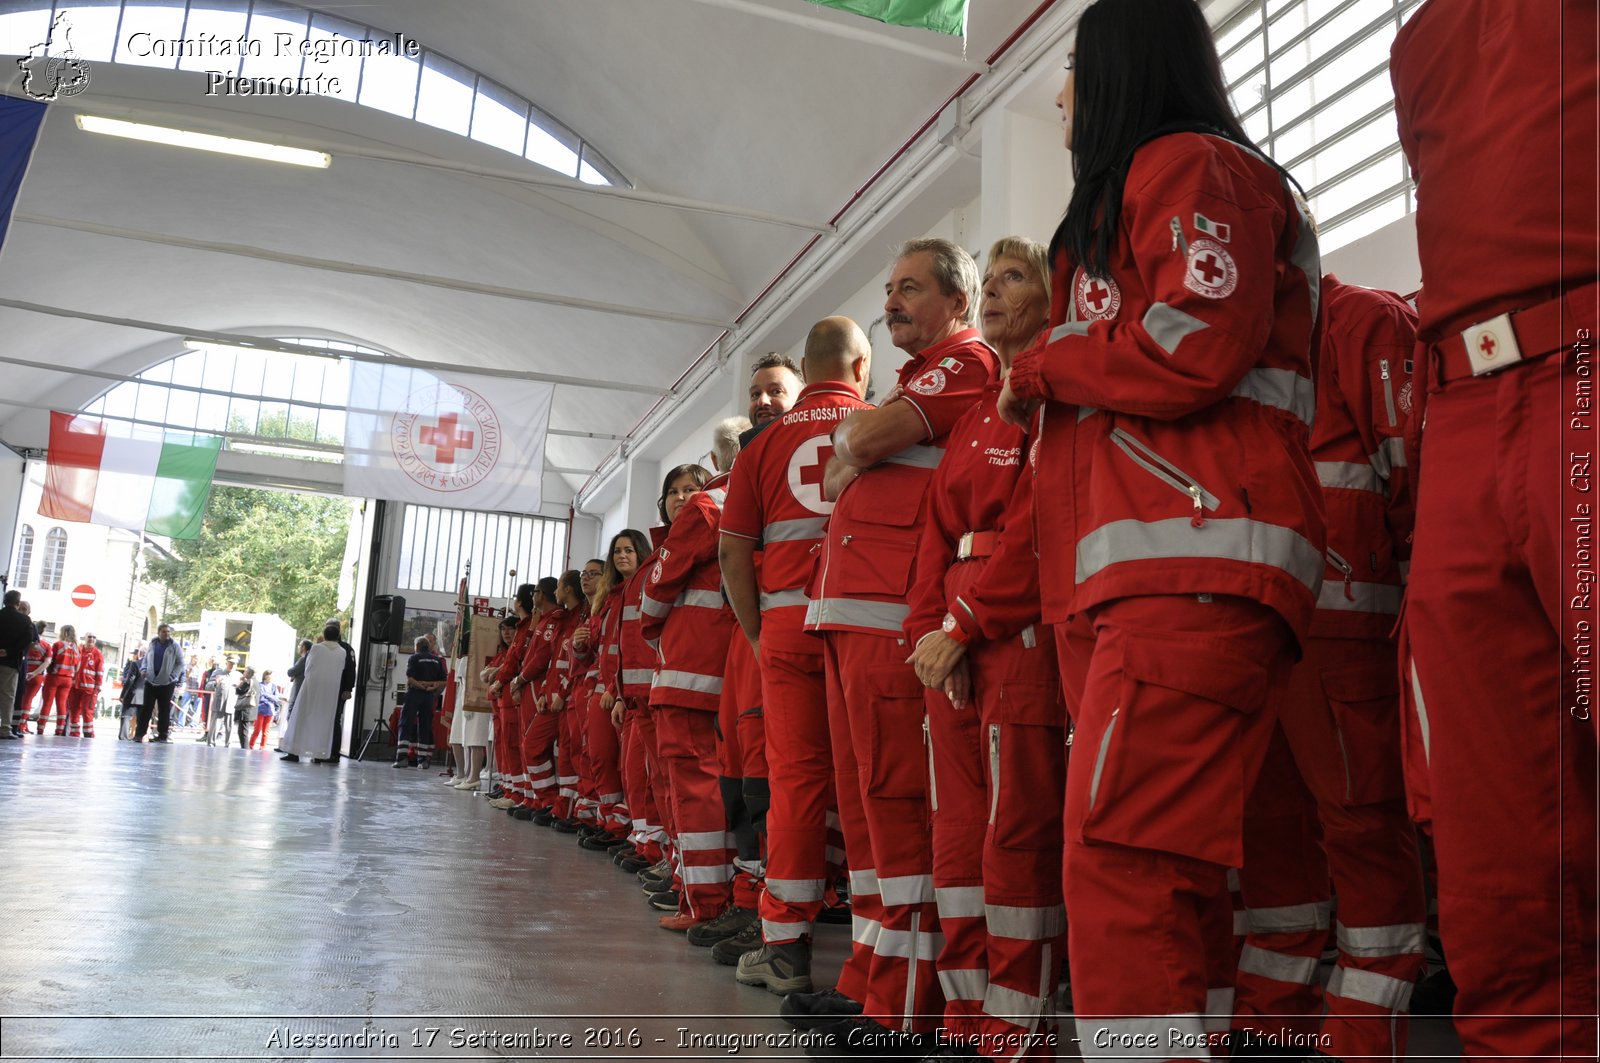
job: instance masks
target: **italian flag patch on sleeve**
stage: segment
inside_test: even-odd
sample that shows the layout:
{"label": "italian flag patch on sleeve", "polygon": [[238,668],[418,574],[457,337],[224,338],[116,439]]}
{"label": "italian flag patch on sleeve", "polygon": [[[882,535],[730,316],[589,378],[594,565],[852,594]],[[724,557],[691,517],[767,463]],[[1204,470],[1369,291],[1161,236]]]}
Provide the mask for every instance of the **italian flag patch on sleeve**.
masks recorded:
{"label": "italian flag patch on sleeve", "polygon": [[1197,213],[1194,216],[1194,227],[1198,232],[1209,235],[1223,243],[1229,243],[1231,229],[1228,224],[1215,222],[1201,214]]}

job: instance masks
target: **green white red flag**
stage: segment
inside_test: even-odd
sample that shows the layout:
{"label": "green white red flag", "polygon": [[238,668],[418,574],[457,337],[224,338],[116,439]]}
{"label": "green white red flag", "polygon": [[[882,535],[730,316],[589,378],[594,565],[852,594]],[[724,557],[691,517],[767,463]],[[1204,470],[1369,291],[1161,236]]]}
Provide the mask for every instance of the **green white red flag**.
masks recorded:
{"label": "green white red flag", "polygon": [[220,437],[105,421],[52,410],[45,488],[39,509],[40,515],[67,521],[98,524],[179,539],[197,539],[221,447]]}
{"label": "green white red flag", "polygon": [[813,3],[847,11],[888,24],[917,27],[952,36],[964,37],[966,32],[968,0],[808,0]]}

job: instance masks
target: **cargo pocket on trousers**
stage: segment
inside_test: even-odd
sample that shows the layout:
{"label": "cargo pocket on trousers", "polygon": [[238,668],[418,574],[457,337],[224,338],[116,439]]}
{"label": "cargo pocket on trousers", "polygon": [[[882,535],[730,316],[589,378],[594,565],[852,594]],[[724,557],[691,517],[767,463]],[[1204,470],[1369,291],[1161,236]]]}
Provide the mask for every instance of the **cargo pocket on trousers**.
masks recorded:
{"label": "cargo pocket on trousers", "polygon": [[1086,839],[1161,851],[1233,866],[1242,858],[1243,813],[1246,794],[1244,738],[1267,699],[1268,670],[1263,663],[1243,657],[1233,645],[1224,642],[1164,641],[1146,636],[1126,639],[1117,699],[1099,733],[1078,732],[1074,757],[1093,759],[1086,795],[1077,818]]}
{"label": "cargo pocket on trousers", "polygon": [[1004,680],[983,731],[984,753],[988,760],[989,798],[989,822],[997,847],[1036,851],[1059,848],[1062,843],[1061,819],[1054,813],[1062,807],[1065,783],[1066,743],[1065,734],[1066,712],[1059,680]]}
{"label": "cargo pocket on trousers", "polygon": [[1345,781],[1344,801],[1355,807],[1404,797],[1399,705],[1399,683],[1396,664],[1386,662],[1324,669],[1321,675],[1322,688],[1328,702],[1338,737]]}
{"label": "cargo pocket on trousers", "polygon": [[923,687],[912,670],[906,665],[880,665],[868,670],[868,680],[872,703],[868,719],[868,746],[864,768],[868,796],[889,799],[926,798],[928,786],[923,741],[924,702]]}

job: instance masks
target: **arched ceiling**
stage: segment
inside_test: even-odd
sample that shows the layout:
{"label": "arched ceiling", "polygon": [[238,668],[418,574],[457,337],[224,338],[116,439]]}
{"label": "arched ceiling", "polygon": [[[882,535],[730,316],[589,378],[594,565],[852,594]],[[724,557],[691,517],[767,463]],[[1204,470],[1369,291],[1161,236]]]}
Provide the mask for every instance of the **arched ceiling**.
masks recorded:
{"label": "arched ceiling", "polygon": [[[548,173],[488,146],[405,119],[328,98],[205,97],[205,75],[95,63],[87,92],[52,106],[0,257],[0,297],[200,330],[345,337],[414,359],[568,375],[668,390],[805,246],[814,233],[800,228],[373,158],[388,154],[533,177]],[[591,141],[641,190],[825,224],[1039,6],[1039,0],[974,0],[966,46],[924,31],[885,26],[796,0],[378,0],[355,9],[334,2],[305,5],[409,36],[529,98]],[[175,352],[160,333],[0,307],[0,355],[130,373]],[[329,170],[309,170],[91,135],[75,128],[76,111],[321,149],[334,155]],[[76,408],[106,388],[106,381],[1,365],[14,406],[0,406],[0,439],[18,446],[42,446],[48,407]],[[656,400],[640,392],[561,386],[551,428],[622,436]],[[558,435],[547,442],[550,465],[592,469],[615,443]],[[511,290],[492,294],[322,268],[314,259]],[[573,298],[699,319],[682,322],[554,305],[547,297]],[[21,95],[13,62],[0,65],[0,92]]]}

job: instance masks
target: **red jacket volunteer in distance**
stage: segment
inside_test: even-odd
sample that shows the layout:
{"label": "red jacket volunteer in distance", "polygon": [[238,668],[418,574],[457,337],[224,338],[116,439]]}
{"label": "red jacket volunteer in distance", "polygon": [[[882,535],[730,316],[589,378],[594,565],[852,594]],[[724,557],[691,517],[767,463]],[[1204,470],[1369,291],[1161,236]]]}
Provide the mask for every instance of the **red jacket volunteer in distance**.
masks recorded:
{"label": "red jacket volunteer in distance", "polygon": [[829,521],[807,617],[807,630],[839,630],[900,637],[909,610],[906,601],[925,508],[926,489],[944,454],[944,442],[951,428],[978,400],[996,373],[997,360],[976,329],[968,328],[910,358],[899,371],[897,401],[908,402],[919,413],[928,431],[922,443],[913,445],[867,469],[844,489]]}
{"label": "red jacket volunteer in distance", "polygon": [[1411,371],[1416,325],[1416,312],[1395,294],[1345,285],[1330,274],[1323,281],[1317,409],[1311,447],[1327,510],[1327,567],[1310,633],[1315,637],[1388,639],[1398,616],[1403,583],[1401,569],[1414,519],[1402,437],[1414,398]]}
{"label": "red jacket volunteer in distance", "polygon": [[80,661],[80,652],[77,646],[63,640],[56,643],[51,653],[48,675],[55,677],[60,685],[71,686],[76,679]]}
{"label": "red jacket volunteer in distance", "polygon": [[537,699],[544,696],[544,690],[559,642],[559,631],[566,618],[566,610],[558,606],[545,612],[535,622],[525,647],[519,670],[523,685],[520,689],[520,702],[524,711],[533,712]]}
{"label": "red jacket volunteer in distance", "polygon": [[727,476],[718,476],[685,501],[646,576],[640,600],[640,632],[645,639],[659,643],[660,667],[650,694],[650,704],[718,711],[730,641],[737,622],[722,593],[718,550],[722,502],[725,497]]}
{"label": "red jacket volunteer in distance", "polygon": [[92,644],[83,646],[79,652],[79,662],[75,681],[73,685],[75,690],[98,692],[103,682],[103,656],[98,648]]}
{"label": "red jacket volunteer in distance", "polygon": [[1321,493],[1307,448],[1314,401],[1309,352],[1319,283],[1316,238],[1273,166],[1217,136],[1180,132],[1151,141],[1137,150],[1129,167],[1108,282],[1088,277],[1062,252],[1054,274],[1050,333],[1016,359],[1009,385],[1023,399],[1052,400],[1043,413],[1035,497],[1036,527],[1060,531],[1076,549],[1044,552],[1040,559],[1044,620],[1054,623],[1099,603],[1126,596],[1213,593],[1248,597],[1279,611],[1299,638],[1306,634],[1323,574],[1325,535]]}
{"label": "red jacket volunteer in distance", "polygon": [[[657,548],[626,580],[620,591],[620,616],[616,624],[606,628],[606,643],[601,661],[601,673],[597,693],[610,693],[615,697],[632,699],[639,708],[648,704],[658,659],[656,651],[642,635],[640,603],[645,581],[660,557],[659,548],[668,530],[665,526],[650,529],[651,540]],[[619,593],[614,587],[611,595]]]}
{"label": "red jacket volunteer in distance", "polygon": [[760,543],[758,574],[762,620],[761,645],[788,652],[820,653],[821,642],[803,632],[807,602],[805,591],[816,565],[817,549],[823,538],[835,503],[822,497],[822,477],[832,449],[829,439],[834,428],[853,411],[871,407],[851,388],[838,382],[819,382],[803,389],[794,407],[764,430],[743,449],[732,471],[721,523],[721,533]]}
{"label": "red jacket volunteer in distance", "polygon": [[573,665],[571,659],[571,636],[582,621],[582,615],[586,607],[581,606],[573,609],[562,609],[553,626],[551,641],[551,660],[534,693],[534,697],[544,699],[548,711],[551,707],[551,698],[556,695],[561,695],[565,706],[568,679]]}

